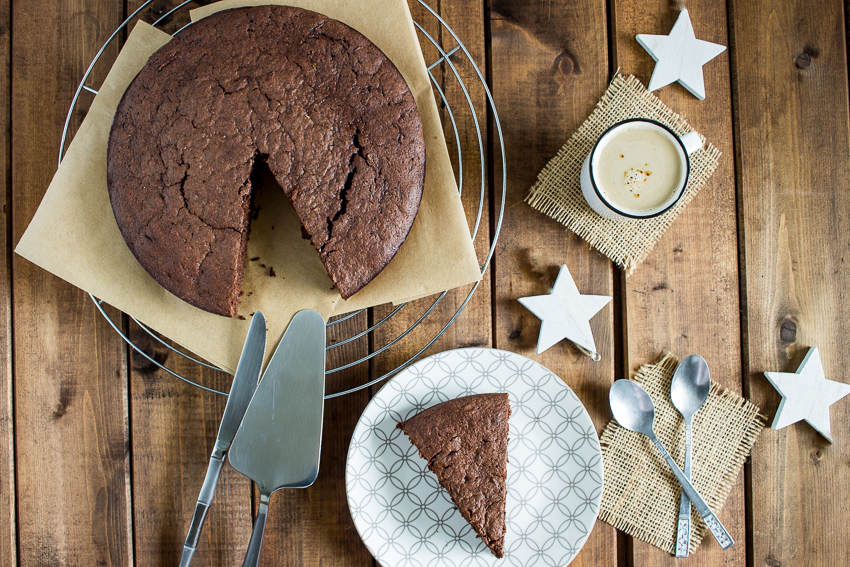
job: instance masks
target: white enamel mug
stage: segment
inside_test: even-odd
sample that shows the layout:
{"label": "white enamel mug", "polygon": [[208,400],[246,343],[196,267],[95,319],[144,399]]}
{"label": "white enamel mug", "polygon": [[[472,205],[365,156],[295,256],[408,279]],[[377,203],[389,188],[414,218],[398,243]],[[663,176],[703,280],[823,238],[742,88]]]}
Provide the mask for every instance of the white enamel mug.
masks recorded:
{"label": "white enamel mug", "polygon": [[[668,211],[682,198],[689,179],[690,167],[689,155],[701,148],[703,143],[698,133],[692,132],[679,137],[668,127],[656,121],[640,118],[624,120],[612,126],[602,134],[583,163],[580,176],[582,193],[589,206],[596,212],[607,219],[621,221],[631,221],[656,217]],[[651,209],[641,210],[630,210],[615,205],[608,200],[600,187],[596,173],[602,148],[619,132],[636,126],[658,131],[673,142],[680,160],[680,177],[675,189],[667,200],[658,206]]]}

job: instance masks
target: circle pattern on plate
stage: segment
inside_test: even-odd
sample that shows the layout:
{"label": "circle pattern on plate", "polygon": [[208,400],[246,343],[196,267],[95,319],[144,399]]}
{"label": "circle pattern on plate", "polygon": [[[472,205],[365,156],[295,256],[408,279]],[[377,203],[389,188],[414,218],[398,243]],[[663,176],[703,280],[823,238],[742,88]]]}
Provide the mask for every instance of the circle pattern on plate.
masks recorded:
{"label": "circle pattern on plate", "polygon": [[[495,349],[471,348],[443,352],[420,361],[398,374],[375,395],[364,411],[354,431],[347,458],[346,487],[349,507],[356,527],[368,549],[384,567],[500,565],[561,567],[573,560],[585,542],[597,517],[602,493],[602,461],[598,438],[590,417],[572,390],[544,366],[520,355]],[[491,392],[508,392],[511,406],[506,518],[505,560],[496,559],[456,509],[449,496],[396,424],[428,407],[456,397]]]}

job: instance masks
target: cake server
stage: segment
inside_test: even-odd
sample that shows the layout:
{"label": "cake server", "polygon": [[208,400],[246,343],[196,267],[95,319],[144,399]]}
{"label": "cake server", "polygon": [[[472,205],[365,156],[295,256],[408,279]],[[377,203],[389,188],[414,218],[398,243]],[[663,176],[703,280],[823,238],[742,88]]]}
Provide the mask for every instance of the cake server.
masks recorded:
{"label": "cake server", "polygon": [[641,386],[630,380],[615,380],[609,391],[609,401],[613,416],[621,426],[628,430],[644,434],[650,439],[665,460],[686,493],[703,519],[708,528],[724,550],[734,545],[734,541],[728,532],[672,458],[669,453],[660,442],[653,430],[654,414],[654,405],[650,396]]}
{"label": "cake server", "polygon": [[232,467],[254,481],[258,486],[260,493],[260,503],[253,531],[242,567],[254,567],[258,564],[271,494],[281,488],[303,488],[311,485],[318,475],[324,402],[325,352],[325,321],[316,311],[305,310],[297,313],[291,322],[273,356],[253,397],[232,445],[229,458]]}
{"label": "cake server", "polygon": [[[691,480],[692,440],[692,424],[694,415],[707,399],[711,384],[709,368],[705,360],[700,355],[690,355],[681,361],[676,370],[671,382],[671,399],[673,404],[683,417],[685,425],[686,440],[683,472],[687,478]],[[689,545],[691,530],[691,504],[687,494],[683,491],[680,497],[680,506],[677,530],[676,549],[676,557],[687,557],[689,553]]]}
{"label": "cake server", "polygon": [[234,377],[208,468],[197,502],[193,518],[184,545],[180,566],[187,567],[191,561],[198,543],[201,531],[219,479],[225,458],[257,386],[265,355],[266,337],[266,320],[261,312],[254,313]]}

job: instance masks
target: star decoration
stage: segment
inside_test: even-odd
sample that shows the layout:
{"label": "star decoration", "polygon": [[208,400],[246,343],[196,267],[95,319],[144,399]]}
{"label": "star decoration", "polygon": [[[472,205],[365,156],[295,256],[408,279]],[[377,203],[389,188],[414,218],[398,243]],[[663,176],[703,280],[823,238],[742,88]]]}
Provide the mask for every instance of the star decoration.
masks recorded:
{"label": "star decoration", "polygon": [[540,354],[563,339],[569,340],[593,355],[598,356],[589,322],[592,317],[612,300],[610,296],[586,295],[580,294],[566,265],[562,265],[551,294],[521,298],[517,300],[542,321],[541,325],[536,353]]}
{"label": "star decoration", "polygon": [[819,353],[817,347],[811,347],[795,373],[775,372],[764,372],[766,377],[782,396],[771,428],[780,429],[799,421],[804,420],[828,440],[832,443],[829,412],[829,406],[850,394],[850,385],[826,379]]}
{"label": "star decoration", "polygon": [[652,91],[677,81],[700,100],[705,100],[705,91],[702,66],[723,52],[727,47],[696,39],[687,9],[683,9],[668,36],[641,34],[636,36],[637,41],[652,57],[657,62],[649,83],[648,90]]}

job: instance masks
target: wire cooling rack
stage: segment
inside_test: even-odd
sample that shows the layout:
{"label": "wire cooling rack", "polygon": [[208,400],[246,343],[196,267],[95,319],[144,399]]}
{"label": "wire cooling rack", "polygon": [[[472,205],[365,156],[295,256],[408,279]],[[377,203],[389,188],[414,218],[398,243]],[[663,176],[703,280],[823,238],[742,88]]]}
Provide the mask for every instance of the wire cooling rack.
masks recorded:
{"label": "wire cooling rack", "polygon": [[[471,231],[473,241],[480,239],[489,244],[489,249],[480,266],[483,275],[489,267],[500,231],[504,212],[506,187],[506,164],[502,131],[492,97],[482,73],[467,49],[455,32],[435,11],[422,0],[416,0],[441,26],[441,37],[452,38],[457,45],[447,51],[419,22],[414,21],[415,29],[439,52],[439,57],[428,66],[429,77],[443,104],[455,138],[446,141],[455,146],[457,158],[457,185],[462,195],[464,186],[463,150],[455,112],[470,112],[476,133],[481,179],[477,211]],[[479,230],[487,195],[485,149],[482,139],[482,129],[486,128],[487,112],[492,116],[501,159],[501,195],[494,195],[494,199],[498,197],[497,215],[492,236]],[[86,84],[95,66],[109,45],[118,37],[131,21],[155,0],[147,0],[116,28],[96,54],[86,71],[73,97],[64,126],[60,144],[59,159],[61,163],[72,117],[83,90],[96,95],[98,90]],[[372,380],[349,389],[327,395],[326,399],[340,396],[361,390],[392,376],[411,364],[442,336],[461,314],[479,286],[476,282],[456,311],[432,338],[411,357],[390,371]],[[228,394],[189,379],[167,367],[136,344],[122,328],[121,322],[113,319],[104,309],[103,301],[89,294],[96,307],[115,331],[140,355],[167,373],[205,391],[223,395]],[[389,350],[432,314],[449,292],[442,292],[413,324],[394,338],[361,358],[328,370],[325,374],[332,374],[367,362],[374,357]],[[486,95],[487,108],[483,117],[478,116],[466,85],[452,59],[452,55],[463,56],[472,68]],[[453,109],[433,72],[443,64],[451,71],[445,75],[458,81],[467,105]],[[396,307],[381,320],[329,345],[328,351],[368,336],[405,308],[406,302]],[[136,324],[154,340],[175,354],[212,370],[221,369],[170,345],[137,319],[131,317]],[[187,0],[164,13],[152,25],[156,27],[168,23],[180,10],[189,9],[196,0]],[[328,332],[333,333],[336,325],[353,318],[366,310],[360,310],[331,320],[327,325]]]}

